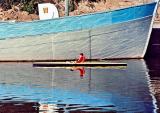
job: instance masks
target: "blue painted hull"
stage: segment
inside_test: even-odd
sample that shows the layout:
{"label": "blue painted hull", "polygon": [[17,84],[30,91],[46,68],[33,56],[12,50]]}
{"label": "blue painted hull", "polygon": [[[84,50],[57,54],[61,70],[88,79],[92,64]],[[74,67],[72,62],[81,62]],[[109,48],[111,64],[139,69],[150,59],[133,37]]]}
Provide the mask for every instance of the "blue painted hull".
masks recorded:
{"label": "blue painted hull", "polygon": [[72,59],[76,57],[82,51],[87,57],[91,59],[118,58],[143,58],[149,41],[151,29],[153,21],[154,14],[156,7],[156,3],[149,3],[151,4],[142,5],[108,12],[104,12],[91,14],[87,15],[77,16],[63,18],[44,21],[27,22],[27,23],[22,22],[18,23],[0,23],[1,27],[0,28],[0,60],[39,60],[62,59]]}

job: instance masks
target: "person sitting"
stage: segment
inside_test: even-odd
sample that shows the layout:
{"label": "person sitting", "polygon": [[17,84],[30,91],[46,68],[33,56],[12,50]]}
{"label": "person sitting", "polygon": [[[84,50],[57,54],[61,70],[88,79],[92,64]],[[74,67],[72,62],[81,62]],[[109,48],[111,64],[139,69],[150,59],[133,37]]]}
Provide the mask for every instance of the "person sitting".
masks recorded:
{"label": "person sitting", "polygon": [[76,63],[84,63],[86,59],[86,58],[83,53],[80,53],[80,54],[77,60],[76,59]]}

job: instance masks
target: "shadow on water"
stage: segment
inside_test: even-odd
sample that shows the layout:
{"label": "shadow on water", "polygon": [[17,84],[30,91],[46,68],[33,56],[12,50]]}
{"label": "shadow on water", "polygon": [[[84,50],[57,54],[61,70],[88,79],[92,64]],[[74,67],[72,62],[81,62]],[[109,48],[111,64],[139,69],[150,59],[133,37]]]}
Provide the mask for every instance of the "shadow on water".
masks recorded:
{"label": "shadow on water", "polygon": [[157,109],[157,113],[160,113],[160,59],[158,58],[149,58],[145,60],[146,62],[146,64],[148,68],[148,72],[150,80],[150,85],[152,92],[155,97],[157,106],[158,107]]}
{"label": "shadow on water", "polygon": [[40,113],[38,112],[39,110],[39,104],[35,102],[17,102],[13,101],[15,102],[0,102],[0,112],[3,113]]}
{"label": "shadow on water", "polygon": [[[32,64],[18,63],[17,64],[11,63],[0,63],[0,112],[3,113],[9,112],[7,113],[45,113],[49,112],[60,113],[116,113],[155,113],[156,107],[154,99],[151,95],[151,89],[155,89],[157,91],[158,89],[154,88],[153,85],[155,78],[153,79],[151,72],[153,73],[153,63],[150,64],[149,60],[146,61],[146,65],[144,60],[128,60],[116,62],[125,62],[129,65],[124,69],[92,69],[88,68],[72,69],[72,72],[70,69],[58,68],[54,69],[50,68],[49,69],[33,68]],[[151,77],[151,81],[148,77],[148,70]],[[154,95],[157,100],[156,94],[155,92]]]}
{"label": "shadow on water", "polygon": [[160,32],[160,28],[153,28],[151,35],[151,38],[149,42],[149,47],[148,45],[147,51],[145,56],[145,60],[148,70],[147,72],[149,76],[150,82],[150,88],[155,98],[155,102],[157,106],[157,113],[160,113],[160,38],[159,40]]}

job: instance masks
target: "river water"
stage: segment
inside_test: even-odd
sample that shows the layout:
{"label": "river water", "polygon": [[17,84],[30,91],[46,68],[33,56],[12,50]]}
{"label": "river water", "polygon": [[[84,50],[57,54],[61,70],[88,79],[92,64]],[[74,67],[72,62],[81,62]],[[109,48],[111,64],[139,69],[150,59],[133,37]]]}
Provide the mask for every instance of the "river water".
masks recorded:
{"label": "river water", "polygon": [[160,100],[160,87],[160,60],[154,59],[150,59],[146,60],[127,60],[113,61],[116,62],[122,62],[127,63],[127,67],[119,68],[84,68],[82,76],[78,70],[74,70],[63,68],[34,68],[31,63],[1,63],[0,66],[0,113],[99,113],[97,112],[104,113],[158,113],[159,111],[160,104],[158,100]]}

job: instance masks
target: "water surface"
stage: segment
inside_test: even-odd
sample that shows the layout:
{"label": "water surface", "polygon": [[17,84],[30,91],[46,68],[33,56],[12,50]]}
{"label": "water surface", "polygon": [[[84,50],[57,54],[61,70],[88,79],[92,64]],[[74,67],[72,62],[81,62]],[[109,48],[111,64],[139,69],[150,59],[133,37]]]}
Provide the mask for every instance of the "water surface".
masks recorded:
{"label": "water surface", "polygon": [[157,99],[153,90],[154,88],[152,84],[150,71],[151,71],[150,65],[149,61],[139,60],[123,60],[115,62],[124,62],[129,65],[125,68],[116,68],[103,69],[101,68],[97,69],[89,68],[85,68],[84,75],[80,75],[79,70],[73,70],[62,68],[33,68],[31,63],[1,63],[0,66],[0,112],[15,112],[25,113],[23,112],[36,113],[56,112],[65,113],[92,113],[96,112],[111,113],[154,113],[158,112],[158,108]]}

